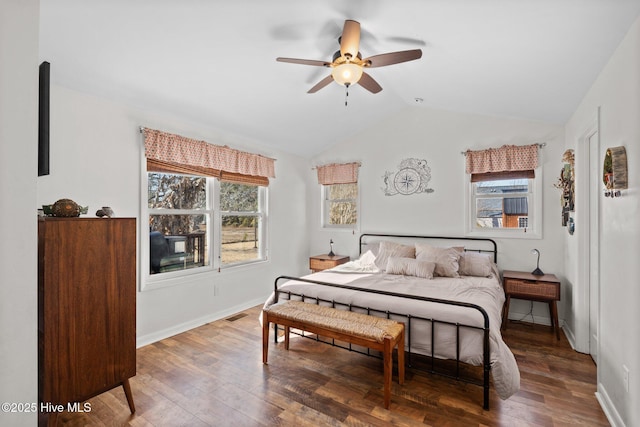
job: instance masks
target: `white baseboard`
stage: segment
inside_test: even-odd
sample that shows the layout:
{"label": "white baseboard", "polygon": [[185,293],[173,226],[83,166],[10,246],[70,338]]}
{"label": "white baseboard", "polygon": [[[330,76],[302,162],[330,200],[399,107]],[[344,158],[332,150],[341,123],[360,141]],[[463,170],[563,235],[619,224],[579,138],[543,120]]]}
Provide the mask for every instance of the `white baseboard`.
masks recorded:
{"label": "white baseboard", "polygon": [[576,347],[576,340],[574,331],[570,328],[568,324],[565,322],[563,326],[563,330],[568,340],[570,345],[574,351],[578,351],[579,352]]}
{"label": "white baseboard", "polygon": [[264,303],[268,297],[266,294],[264,297],[245,302],[230,308],[177,325],[155,332],[142,336],[137,336],[136,343],[137,348],[145,346],[161,340],[195,328],[214,321],[224,318],[255,306]]}
{"label": "white baseboard", "polygon": [[595,394],[598,401],[604,413],[612,427],[625,427],[625,424],[622,419],[615,406],[609,397],[604,387],[601,383],[598,383],[597,390]]}

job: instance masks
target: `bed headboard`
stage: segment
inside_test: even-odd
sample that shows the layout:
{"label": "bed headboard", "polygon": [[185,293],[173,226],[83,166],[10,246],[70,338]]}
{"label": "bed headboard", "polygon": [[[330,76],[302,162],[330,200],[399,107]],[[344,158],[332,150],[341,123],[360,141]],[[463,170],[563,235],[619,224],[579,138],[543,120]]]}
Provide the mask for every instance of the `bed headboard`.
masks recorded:
{"label": "bed headboard", "polygon": [[497,264],[497,245],[495,241],[489,238],[467,237],[435,236],[403,235],[371,233],[362,233],[359,239],[359,253],[360,255],[367,250],[367,246],[377,243],[383,240],[390,240],[398,243],[409,244],[413,244],[417,242],[427,243],[437,247],[463,246],[465,251],[470,251],[475,252],[492,254],[494,262]]}

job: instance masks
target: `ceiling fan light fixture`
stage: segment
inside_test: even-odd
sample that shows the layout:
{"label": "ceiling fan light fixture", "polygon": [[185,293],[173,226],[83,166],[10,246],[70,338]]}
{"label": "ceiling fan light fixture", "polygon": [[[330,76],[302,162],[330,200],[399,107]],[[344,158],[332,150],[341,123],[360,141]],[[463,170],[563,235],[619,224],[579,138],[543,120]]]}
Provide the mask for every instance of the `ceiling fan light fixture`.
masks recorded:
{"label": "ceiling fan light fixture", "polygon": [[377,68],[415,60],[422,57],[422,49],[417,49],[385,53],[372,56],[364,59],[359,51],[361,30],[359,22],[352,20],[345,20],[343,30],[338,40],[340,47],[333,55],[331,62],[325,61],[278,57],[276,61],[306,65],[327,67],[331,68],[331,73],[311,88],[307,93],[314,93],[327,86],[333,81],[348,88],[352,85],[357,83],[366,90],[374,94],[378,93],[383,89],[369,74],[364,72],[364,68]]}
{"label": "ceiling fan light fixture", "polygon": [[342,85],[348,86],[357,83],[360,79],[363,73],[363,69],[360,65],[350,62],[346,62],[333,68],[332,73],[333,80]]}

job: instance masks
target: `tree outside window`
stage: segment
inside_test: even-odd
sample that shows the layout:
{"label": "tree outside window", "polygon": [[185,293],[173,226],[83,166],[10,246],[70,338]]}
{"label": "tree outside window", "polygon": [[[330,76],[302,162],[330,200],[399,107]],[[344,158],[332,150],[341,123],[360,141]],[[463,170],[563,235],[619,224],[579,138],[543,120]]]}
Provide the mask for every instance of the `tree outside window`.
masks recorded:
{"label": "tree outside window", "polygon": [[[148,176],[149,250],[149,275],[207,267],[211,268],[257,261],[263,259],[263,240],[265,187],[227,182],[220,182],[213,178],[152,172]],[[220,254],[219,259],[213,255],[211,248]],[[218,206],[217,213],[212,206]]]}
{"label": "tree outside window", "polygon": [[220,182],[221,234],[221,264],[226,265],[254,261],[262,258],[260,251],[262,242],[261,241],[262,216],[260,198],[260,187],[253,185],[249,185],[226,182]]}
{"label": "tree outside window", "polygon": [[323,191],[324,195],[323,200],[323,225],[326,227],[352,227],[357,224],[358,212],[358,187],[357,183],[350,183],[348,184],[343,184],[323,185]]}
{"label": "tree outside window", "polygon": [[208,185],[207,178],[161,173],[148,173],[148,196],[150,247],[150,274],[156,274],[166,272],[206,266],[210,264],[210,260],[207,235],[207,224],[211,223],[211,211],[207,206]]}

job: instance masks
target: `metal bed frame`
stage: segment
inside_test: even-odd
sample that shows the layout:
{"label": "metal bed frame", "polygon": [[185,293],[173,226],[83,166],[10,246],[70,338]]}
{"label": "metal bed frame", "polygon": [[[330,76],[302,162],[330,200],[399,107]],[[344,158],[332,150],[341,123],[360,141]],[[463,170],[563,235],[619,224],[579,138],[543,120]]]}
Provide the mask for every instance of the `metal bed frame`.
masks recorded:
{"label": "metal bed frame", "polygon": [[[489,318],[484,309],[480,306],[469,303],[403,294],[380,290],[364,289],[348,285],[330,283],[326,282],[283,275],[276,278],[274,282],[274,295],[276,304],[280,294],[286,294],[289,300],[293,295],[303,301],[311,300],[317,304],[330,304],[333,308],[342,307],[352,311],[356,309],[367,313],[389,318],[392,316],[406,318],[407,350],[408,354],[406,359],[408,367],[412,368],[411,359],[411,336],[412,326],[419,322],[428,322],[431,326],[431,363],[427,369],[421,369],[427,372],[474,385],[483,387],[483,409],[489,410],[490,364]],[[483,327],[470,325],[411,315],[410,313],[399,313],[342,303],[338,301],[315,297],[279,289],[278,284],[281,280],[292,280],[307,283],[365,292],[449,305],[465,307],[478,311],[484,319]],[[483,331],[483,370],[482,381],[473,378],[462,376],[460,372],[460,365],[466,363],[460,361],[460,328],[474,329]],[[436,369],[435,362],[435,324],[444,324],[456,327],[456,345],[455,374]],[[485,238],[465,237],[422,236],[363,233],[359,239],[359,253],[361,254],[368,238],[376,238],[440,240],[456,240],[460,242],[480,242],[492,248],[464,249],[467,251],[492,253],[494,262],[497,262],[497,246],[494,240]],[[316,335],[315,340],[370,356],[379,357],[379,355],[371,354],[368,348],[366,352],[353,348],[351,344],[347,347],[335,343],[335,340],[327,341],[320,340]],[[274,325],[274,339],[277,343],[278,325]],[[313,338],[300,333],[304,337]]]}

